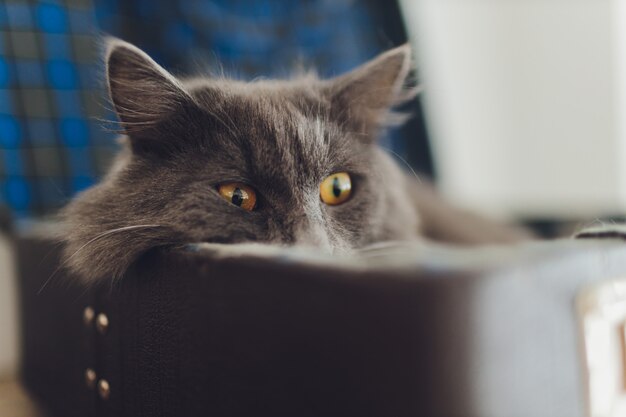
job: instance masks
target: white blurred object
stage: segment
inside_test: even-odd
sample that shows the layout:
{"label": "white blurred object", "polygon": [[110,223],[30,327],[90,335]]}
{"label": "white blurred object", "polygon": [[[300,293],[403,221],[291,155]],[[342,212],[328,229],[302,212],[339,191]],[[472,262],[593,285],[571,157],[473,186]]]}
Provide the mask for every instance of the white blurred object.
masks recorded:
{"label": "white blurred object", "polygon": [[621,0],[600,1],[578,0],[401,0],[408,30],[417,52],[417,67],[425,88],[424,103],[442,190],[447,197],[464,206],[499,216],[534,218],[556,217],[563,218],[592,217],[626,212],[626,2]]}
{"label": "white blurred object", "polygon": [[577,309],[580,321],[587,381],[587,396],[590,417],[622,417],[626,415],[626,278],[591,286],[583,290],[577,298]]}
{"label": "white blurred object", "polygon": [[18,331],[17,308],[17,296],[15,275],[14,254],[9,239],[0,232],[0,380],[16,375],[18,363]]}

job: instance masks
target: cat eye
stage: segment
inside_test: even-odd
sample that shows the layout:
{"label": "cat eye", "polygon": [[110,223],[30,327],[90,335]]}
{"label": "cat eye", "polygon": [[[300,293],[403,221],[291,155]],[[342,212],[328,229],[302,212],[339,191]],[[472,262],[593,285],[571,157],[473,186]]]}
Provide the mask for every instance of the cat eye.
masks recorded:
{"label": "cat eye", "polygon": [[320,185],[320,197],[323,202],[329,205],[338,205],[343,203],[350,198],[352,186],[350,175],[345,172],[340,172],[328,176]]}
{"label": "cat eye", "polygon": [[257,198],[256,193],[253,188],[242,183],[226,183],[218,186],[218,192],[225,200],[247,211],[253,211],[256,207]]}

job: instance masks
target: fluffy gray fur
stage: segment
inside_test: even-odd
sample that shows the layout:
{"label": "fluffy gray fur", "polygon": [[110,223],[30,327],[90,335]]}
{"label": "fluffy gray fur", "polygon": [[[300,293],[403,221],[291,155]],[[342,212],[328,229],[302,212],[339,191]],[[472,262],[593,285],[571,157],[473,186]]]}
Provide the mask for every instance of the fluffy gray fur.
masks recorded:
{"label": "fluffy gray fur", "polygon": [[[155,247],[174,247],[192,242],[266,242],[288,245],[307,245],[327,252],[340,253],[378,241],[412,239],[418,235],[419,216],[415,207],[407,198],[408,178],[375,143],[380,128],[388,119],[390,107],[406,96],[403,86],[409,70],[410,48],[405,45],[387,52],[354,71],[331,80],[321,80],[311,76],[287,81],[261,81],[246,83],[219,78],[176,79],[136,47],[119,40],[110,40],[106,57],[108,85],[111,99],[126,133],[122,139],[124,148],[107,176],[101,183],[79,195],[64,211],[65,264],[83,279],[89,281],[119,277],[139,255]],[[340,171],[350,172],[354,189],[349,200],[342,205],[328,206],[320,201],[319,185],[327,176]],[[221,182],[245,182],[257,191],[258,209],[250,213],[222,199],[216,189]]]}
{"label": "fluffy gray fur", "polygon": [[[498,225],[452,208],[438,197],[431,188],[408,177],[376,143],[381,127],[397,120],[389,110],[415,93],[402,87],[409,72],[410,48],[405,45],[389,51],[351,72],[328,81],[309,76],[294,80],[245,83],[221,78],[176,79],[138,48],[119,40],[109,40],[106,58],[106,71],[110,97],[125,133],[122,137],[123,149],[103,182],[79,195],[63,212],[64,264],[85,282],[119,278],[139,255],[157,247],[177,247],[196,242],[230,243],[251,242],[309,246],[329,253],[344,253],[379,241],[416,239],[422,230],[429,237],[456,243],[509,242],[526,236],[525,231]],[[354,186],[350,199],[341,205],[329,206],[320,201],[319,184],[332,173],[349,171]],[[250,213],[224,200],[216,191],[219,183],[245,182],[257,190],[258,208]]]}

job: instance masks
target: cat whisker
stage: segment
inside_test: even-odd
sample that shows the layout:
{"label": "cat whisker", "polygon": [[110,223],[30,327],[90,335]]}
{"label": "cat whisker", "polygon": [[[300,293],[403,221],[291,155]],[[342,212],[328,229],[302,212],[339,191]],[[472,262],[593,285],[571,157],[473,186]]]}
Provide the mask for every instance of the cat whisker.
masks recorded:
{"label": "cat whisker", "polygon": [[418,243],[415,241],[384,241],[386,242],[381,242],[358,249],[354,252],[361,258],[372,258],[394,254],[398,254],[400,249],[413,247]]}
{"label": "cat whisker", "polygon": [[164,227],[165,226],[154,224],[149,224],[147,225],[137,225],[127,226],[109,230],[102,233],[96,236],[88,241],[80,247],[71,255],[65,258],[63,262],[58,266],[50,276],[44,283],[37,293],[39,295],[58,272],[64,267],[77,255],[81,252],[89,245],[101,239],[110,235],[131,230],[139,229],[152,228]]}
{"label": "cat whisker", "polygon": [[402,162],[403,162],[405,166],[409,169],[412,174],[420,184],[423,182],[419,176],[410,164],[401,156],[396,152],[388,148],[382,147],[380,148],[384,150],[386,150],[385,151],[394,155]]}
{"label": "cat whisker", "polygon": [[220,109],[220,114],[224,115],[229,120],[231,127],[240,135],[238,136],[242,136],[241,132],[237,127],[235,123],[232,119],[228,114],[227,112],[226,112],[222,109]]}
{"label": "cat whisker", "polygon": [[154,113],[143,112],[136,109],[132,109],[128,107],[121,105],[117,105],[117,109],[122,111],[123,114],[127,116],[140,116],[151,117],[155,117]]}
{"label": "cat whisker", "polygon": [[[233,137],[233,138],[237,138],[242,136],[241,134],[235,126],[235,129],[239,134],[238,136],[233,129],[222,119],[214,112],[211,111],[205,108],[203,110],[205,111],[220,122],[223,126]],[[224,114],[226,113],[222,112],[220,113]],[[232,123],[232,118],[231,121]]]}

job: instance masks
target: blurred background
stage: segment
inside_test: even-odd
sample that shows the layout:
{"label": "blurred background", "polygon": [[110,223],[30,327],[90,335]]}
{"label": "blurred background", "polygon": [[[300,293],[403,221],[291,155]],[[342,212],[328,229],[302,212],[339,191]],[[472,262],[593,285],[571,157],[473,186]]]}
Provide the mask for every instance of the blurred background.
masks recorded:
{"label": "blurred background", "polygon": [[583,222],[603,217],[622,218],[626,207],[626,6],[623,0],[594,2],[579,0],[506,1],[488,0],[403,0],[407,28],[418,51],[417,67],[426,91],[423,96],[428,130],[433,149],[438,185],[448,198],[468,207],[495,215],[532,222],[564,221]]}
{"label": "blurred background", "polygon": [[[0,228],[28,228],[33,222],[53,214],[75,194],[94,183],[106,171],[116,146],[105,121],[113,119],[104,93],[100,41],[103,34],[111,34],[136,44],[174,74],[224,73],[240,79],[287,76],[295,67],[315,67],[322,76],[339,75],[391,47],[410,41],[416,53],[416,75],[425,92],[405,108],[415,116],[405,125],[381,138],[381,143],[426,178],[432,178],[445,196],[457,204],[489,215],[530,224],[549,237],[570,229],[565,225],[582,224],[602,218],[622,218],[626,208],[626,10],[623,1],[553,0],[298,0],[0,0]],[[18,346],[10,248],[3,237],[0,241],[0,376],[14,373]]]}

